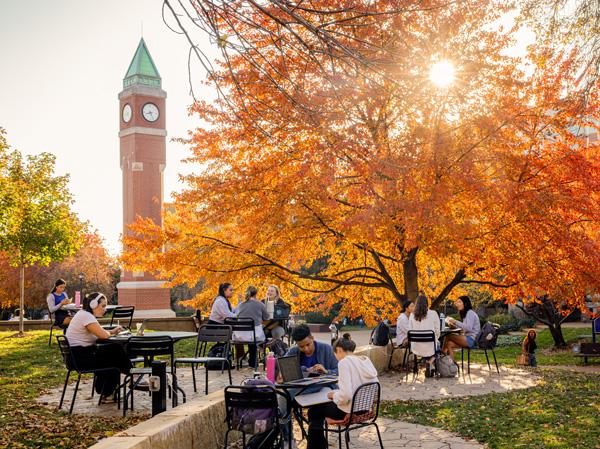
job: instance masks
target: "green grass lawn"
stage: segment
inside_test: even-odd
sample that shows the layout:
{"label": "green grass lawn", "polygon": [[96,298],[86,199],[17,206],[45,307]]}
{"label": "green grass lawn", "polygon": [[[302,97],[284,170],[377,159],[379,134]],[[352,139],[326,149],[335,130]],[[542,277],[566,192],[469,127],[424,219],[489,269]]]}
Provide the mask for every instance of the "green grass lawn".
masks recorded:
{"label": "green grass lawn", "polygon": [[[23,338],[7,338],[15,332],[0,332],[0,448],[49,447],[80,448],[88,447],[100,439],[131,426],[139,421],[140,417],[92,417],[73,415],[38,404],[35,400],[44,390],[62,386],[66,372],[56,341],[48,348],[48,331],[31,331]],[[192,355],[195,340],[184,340],[175,344],[177,355]],[[73,389],[68,389],[65,400],[68,410]]]}
{"label": "green grass lawn", "polygon": [[[553,340],[550,333],[547,329],[539,328],[537,331],[537,342],[538,348],[536,352],[537,361],[539,366],[550,365],[583,365],[583,360],[579,357],[575,357],[570,349],[557,351],[551,351],[553,344]],[[507,336],[501,335],[499,338],[499,345],[495,350],[496,355],[499,363],[510,365],[514,365],[516,360],[517,355],[521,353],[521,342],[525,336]],[[563,335],[567,342],[575,342],[582,335],[589,333],[587,329],[575,328],[564,328]],[[485,363],[485,354],[481,351],[476,351],[471,354],[471,360],[480,363]],[[590,358],[591,363],[600,363],[600,359],[596,359]],[[460,362],[460,352],[456,360]],[[507,346],[503,346],[503,343],[511,343]],[[493,358],[489,361],[493,364]]]}
{"label": "green grass lawn", "polygon": [[572,449],[600,449],[600,375],[561,371],[542,370],[542,384],[531,389],[445,400],[388,402],[382,405],[383,415],[404,421],[443,428],[485,444],[494,449],[553,449],[557,448]]}

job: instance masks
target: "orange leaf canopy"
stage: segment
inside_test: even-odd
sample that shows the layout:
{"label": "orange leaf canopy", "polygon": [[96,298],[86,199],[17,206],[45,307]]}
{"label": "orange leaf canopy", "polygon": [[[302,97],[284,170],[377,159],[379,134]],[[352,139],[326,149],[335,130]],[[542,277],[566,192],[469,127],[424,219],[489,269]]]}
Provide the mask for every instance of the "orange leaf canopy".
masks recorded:
{"label": "orange leaf canopy", "polygon": [[[122,258],[129,266],[156,271],[178,283],[205,279],[207,287],[194,300],[198,306],[209,305],[219,282],[231,281],[240,292],[245,285],[280,284],[298,308],[326,310],[340,300],[348,316],[397,315],[399,301],[422,290],[437,302],[473,283],[485,288],[501,288],[504,299],[529,298],[547,291],[580,306],[585,291],[599,287],[600,263],[598,236],[600,165],[598,146],[582,140],[576,130],[596,128],[598,113],[597,89],[578,93],[572,54],[540,58],[541,49],[533,49],[526,61],[508,56],[513,30],[504,31],[496,22],[507,11],[502,2],[472,1],[459,2],[415,2],[317,1],[291,11],[280,3],[225,2],[210,10],[208,2],[194,2],[199,19],[212,12],[210,27],[223,51],[220,68],[209,75],[222,95],[213,105],[198,101],[190,109],[204,124],[192,132],[189,142],[197,172],[184,178],[187,188],[178,195],[161,228],[141,218],[125,241],[129,251]],[[429,68],[438,60],[449,60],[456,68],[456,80],[444,89],[429,80]]]}

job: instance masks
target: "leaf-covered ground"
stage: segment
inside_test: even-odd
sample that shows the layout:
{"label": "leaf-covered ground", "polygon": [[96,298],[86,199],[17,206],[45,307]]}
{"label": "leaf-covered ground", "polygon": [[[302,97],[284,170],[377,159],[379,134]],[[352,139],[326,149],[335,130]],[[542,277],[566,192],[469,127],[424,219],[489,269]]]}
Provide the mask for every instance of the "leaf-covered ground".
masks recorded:
{"label": "leaf-covered ground", "polygon": [[[48,347],[48,332],[44,331],[28,332],[25,338],[10,338],[15,332],[0,332],[0,448],[44,448],[48,447],[75,448],[86,448],[102,438],[127,428],[139,421],[140,417],[114,418],[90,417],[74,415],[38,404],[35,400],[43,390],[63,385],[66,372],[56,342]],[[73,392],[70,388],[64,401],[69,401]],[[189,345],[181,346],[181,350],[189,350]]]}
{"label": "leaf-covered ground", "polygon": [[567,371],[542,370],[543,379],[540,385],[531,389],[446,400],[426,401],[388,402],[383,405],[382,412],[386,416],[414,423],[442,428],[486,444],[493,449],[600,449],[600,374],[586,374]]}

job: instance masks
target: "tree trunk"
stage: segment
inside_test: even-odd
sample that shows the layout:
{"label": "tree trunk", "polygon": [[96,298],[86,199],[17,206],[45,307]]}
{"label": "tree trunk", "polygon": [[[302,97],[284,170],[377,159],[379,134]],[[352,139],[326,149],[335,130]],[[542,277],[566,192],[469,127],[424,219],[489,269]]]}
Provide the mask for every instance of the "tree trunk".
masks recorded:
{"label": "tree trunk", "polygon": [[418,276],[418,270],[416,262],[416,257],[418,250],[418,246],[409,251],[406,257],[403,261],[404,288],[407,299],[413,303],[416,299],[419,293]]}
{"label": "tree trunk", "polygon": [[554,341],[554,346],[557,347],[563,347],[567,346],[567,344],[562,333],[561,324],[559,323],[553,326],[549,326],[549,329]]}
{"label": "tree trunk", "polygon": [[20,297],[19,306],[20,310],[19,317],[19,335],[22,336],[24,335],[24,309],[25,311],[24,304],[24,290],[25,272],[25,268],[22,263],[20,266]]}
{"label": "tree trunk", "polygon": [[547,326],[553,338],[554,343],[554,347],[564,347],[567,345],[563,335],[561,325],[566,317],[562,317],[552,300],[547,297],[541,298],[541,303],[530,304],[527,306],[517,303],[516,306],[526,314],[538,322]]}

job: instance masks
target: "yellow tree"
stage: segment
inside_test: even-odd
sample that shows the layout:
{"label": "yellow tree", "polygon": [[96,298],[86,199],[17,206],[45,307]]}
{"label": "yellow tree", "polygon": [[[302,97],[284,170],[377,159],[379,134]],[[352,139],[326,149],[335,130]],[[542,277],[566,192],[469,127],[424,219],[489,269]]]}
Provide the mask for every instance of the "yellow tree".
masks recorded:
{"label": "yellow tree", "polygon": [[[189,142],[198,172],[185,178],[188,188],[178,196],[161,229],[144,219],[131,228],[138,234],[126,240],[125,262],[135,268],[157,271],[179,283],[205,278],[208,288],[196,297],[197,304],[208,304],[218,283],[227,279],[239,286],[277,282],[298,294],[295,303],[299,309],[327,308],[341,300],[344,314],[374,318],[375,311],[388,316],[405,296],[412,299],[423,289],[438,305],[452,291],[469,284],[501,289],[506,299],[533,298],[549,289],[578,306],[586,288],[598,286],[600,264],[598,238],[599,158],[597,148],[581,144],[570,127],[591,124],[590,117],[597,117],[597,102],[583,101],[574,88],[565,96],[563,86],[575,84],[578,69],[573,58],[562,58],[560,65],[551,65],[540,48],[527,62],[508,56],[512,33],[499,27],[497,21],[507,10],[503,2],[474,1],[442,2],[360,1],[269,2],[195,1],[183,12],[172,7],[174,22],[192,43],[195,25],[209,32],[221,48],[222,58],[209,77],[222,95],[213,105],[198,101],[190,109],[206,124],[193,132]],[[523,62],[533,65],[532,75],[518,69]]]}
{"label": "yellow tree", "polygon": [[[10,151],[0,128],[0,249],[8,258],[10,265],[19,269],[20,285],[19,308],[24,312],[25,282],[25,268],[35,265],[48,265],[51,261],[61,260],[75,252],[80,245],[83,226],[71,210],[72,197],[67,187],[68,176],[55,176],[54,171],[55,157],[48,153],[24,157],[16,150]],[[20,313],[19,336],[24,335],[23,313]]]}

